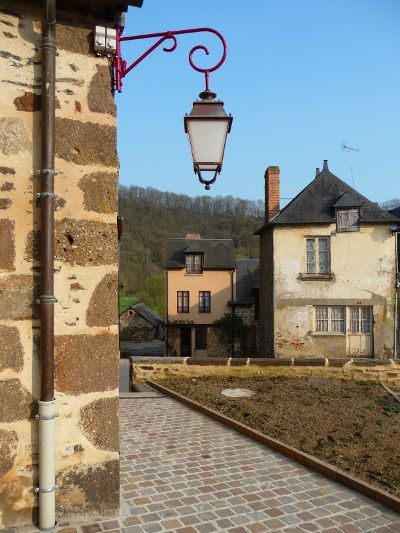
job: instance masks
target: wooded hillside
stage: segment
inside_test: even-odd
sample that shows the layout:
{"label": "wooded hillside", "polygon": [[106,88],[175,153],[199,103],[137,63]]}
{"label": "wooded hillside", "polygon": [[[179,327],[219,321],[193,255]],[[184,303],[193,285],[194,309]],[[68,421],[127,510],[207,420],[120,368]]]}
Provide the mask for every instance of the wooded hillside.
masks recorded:
{"label": "wooded hillside", "polygon": [[121,247],[120,264],[120,280],[124,286],[122,294],[138,296],[143,292],[146,278],[153,275],[162,273],[164,260],[166,239],[170,237],[185,237],[187,233],[198,233],[204,238],[233,238],[237,257],[259,257],[258,237],[251,235],[262,223],[264,214],[262,201],[252,201],[235,198],[231,196],[214,198],[206,196],[191,197],[153,189],[134,186],[127,187],[121,186],[119,193],[119,214],[124,217],[124,230]]}

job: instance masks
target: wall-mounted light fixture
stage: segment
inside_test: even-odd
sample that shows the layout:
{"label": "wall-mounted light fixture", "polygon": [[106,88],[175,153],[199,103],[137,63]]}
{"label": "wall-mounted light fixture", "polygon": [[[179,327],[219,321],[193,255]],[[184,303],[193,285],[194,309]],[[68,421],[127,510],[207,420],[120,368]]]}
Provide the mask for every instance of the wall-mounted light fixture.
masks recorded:
{"label": "wall-mounted light fixture", "polygon": [[[113,83],[115,91],[122,92],[122,79],[150,54],[167,40],[171,40],[173,45],[162,48],[164,52],[173,52],[177,47],[177,35],[207,32],[212,33],[220,39],[223,47],[223,55],[219,62],[210,68],[200,68],[193,62],[193,54],[200,49],[209,56],[209,50],[203,45],[194,46],[189,53],[189,61],[191,68],[205,75],[205,90],[199,94],[200,100],[194,102],[192,111],[184,117],[184,127],[189,139],[193,160],[194,171],[198,176],[200,182],[209,190],[211,184],[216,181],[217,175],[221,172],[227,136],[231,129],[233,117],[225,112],[222,101],[216,100],[216,94],[210,90],[209,83],[210,73],[216,70],[224,63],[227,52],[227,46],[224,38],[217,30],[205,27],[130,36],[122,36],[123,26],[117,25],[115,30],[95,26],[94,47],[97,54],[104,55],[114,54],[114,78]],[[152,38],[158,40],[137,59],[128,66],[126,61],[122,58],[121,43],[131,41]],[[207,180],[203,178],[202,172],[213,172],[212,178]]]}

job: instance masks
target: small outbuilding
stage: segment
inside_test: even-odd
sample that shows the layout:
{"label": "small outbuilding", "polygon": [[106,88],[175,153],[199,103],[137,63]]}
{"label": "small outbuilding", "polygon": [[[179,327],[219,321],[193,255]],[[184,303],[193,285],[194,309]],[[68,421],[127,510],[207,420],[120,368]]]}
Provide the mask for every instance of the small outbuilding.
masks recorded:
{"label": "small outbuilding", "polygon": [[121,313],[119,318],[120,340],[124,341],[141,342],[150,342],[156,340],[164,340],[164,319],[149,307],[143,303],[139,303],[130,306]]}

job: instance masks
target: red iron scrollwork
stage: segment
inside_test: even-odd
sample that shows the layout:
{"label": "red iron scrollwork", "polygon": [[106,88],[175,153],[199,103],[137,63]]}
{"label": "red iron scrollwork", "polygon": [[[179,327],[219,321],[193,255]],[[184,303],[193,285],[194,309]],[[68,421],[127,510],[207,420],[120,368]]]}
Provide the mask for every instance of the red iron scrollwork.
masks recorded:
{"label": "red iron scrollwork", "polygon": [[[196,51],[200,50],[204,51],[206,55],[209,55],[209,50],[204,45],[198,45],[192,48],[189,53],[189,63],[193,69],[205,75],[205,79],[206,91],[209,91],[209,74],[221,67],[226,58],[227,52],[227,45],[225,39],[217,30],[210,28],[194,28],[190,29],[169,31],[157,33],[123,37],[121,27],[117,26],[116,31],[117,35],[116,52],[114,60],[114,87],[118,92],[122,92],[122,79],[149,55],[163,43],[169,39],[173,41],[171,47],[164,47],[162,51],[169,52],[173,52],[177,47],[177,35],[205,32],[209,32],[214,34],[221,40],[223,47],[223,55],[219,62],[215,65],[209,68],[203,68],[196,66],[193,60],[193,56]],[[130,65],[128,67],[126,61],[122,59],[121,50],[121,43],[127,41],[139,40],[140,39],[159,38],[152,46]]]}

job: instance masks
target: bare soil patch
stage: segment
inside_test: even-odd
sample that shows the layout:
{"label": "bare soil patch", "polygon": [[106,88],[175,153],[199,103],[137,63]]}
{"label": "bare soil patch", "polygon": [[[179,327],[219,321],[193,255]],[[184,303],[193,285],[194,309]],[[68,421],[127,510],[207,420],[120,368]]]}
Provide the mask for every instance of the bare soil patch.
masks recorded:
{"label": "bare soil patch", "polygon": [[[370,381],[351,381],[332,378],[298,377],[233,377],[211,376],[207,377],[173,377],[160,380],[163,385],[185,396],[214,409],[261,432],[331,464],[400,497],[400,405],[378,383]],[[255,393],[251,398],[231,398],[221,395],[222,390],[235,388],[250,389]]]}

